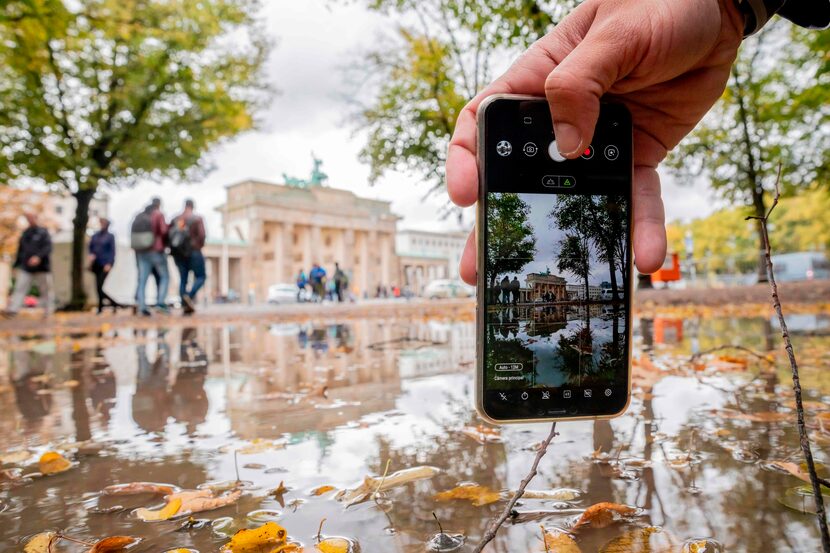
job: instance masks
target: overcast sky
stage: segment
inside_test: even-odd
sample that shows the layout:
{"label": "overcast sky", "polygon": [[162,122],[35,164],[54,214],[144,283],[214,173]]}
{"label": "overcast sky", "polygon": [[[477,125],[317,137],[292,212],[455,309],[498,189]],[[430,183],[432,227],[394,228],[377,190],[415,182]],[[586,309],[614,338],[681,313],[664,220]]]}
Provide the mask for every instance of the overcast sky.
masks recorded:
{"label": "overcast sky", "polygon": [[[201,181],[184,185],[146,183],[132,189],[111,192],[111,214],[117,235],[123,240],[127,238],[129,223],[135,212],[154,194],[163,198],[165,214],[172,215],[187,197],[194,197],[199,211],[206,216],[210,234],[217,236],[221,233],[220,216],[213,210],[224,200],[224,186],[249,178],[281,182],[281,173],[306,178],[311,170],[311,152],[323,160],[323,171],[329,175],[329,186],[348,189],[361,196],[392,201],[392,210],[403,218],[398,227],[434,230],[458,229],[457,219],[438,220],[436,214],[447,200],[441,193],[422,201],[429,186],[411,175],[392,173],[373,187],[368,184],[368,167],[357,160],[358,153],[365,140],[363,132],[355,134],[347,119],[350,107],[343,98],[350,90],[344,82],[343,68],[353,62],[361,51],[377,46],[375,39],[394,22],[368,11],[357,2],[347,7],[329,5],[323,0],[269,0],[263,12],[266,28],[277,43],[267,64],[267,77],[280,91],[265,115],[264,128],[240,136],[208,154],[216,169]],[[708,213],[715,207],[708,194],[694,188],[676,186],[664,179],[668,214],[671,218]],[[469,209],[465,218],[470,225],[474,216]]]}

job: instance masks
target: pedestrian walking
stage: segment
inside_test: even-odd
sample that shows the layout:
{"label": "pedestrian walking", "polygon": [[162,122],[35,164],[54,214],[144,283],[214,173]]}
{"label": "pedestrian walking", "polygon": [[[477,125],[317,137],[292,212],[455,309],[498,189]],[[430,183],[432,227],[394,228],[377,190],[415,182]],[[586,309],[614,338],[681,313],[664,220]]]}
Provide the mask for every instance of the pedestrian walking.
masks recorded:
{"label": "pedestrian walking", "polygon": [[314,263],[309,274],[309,279],[311,284],[313,300],[316,302],[322,302],[324,298],[326,290],[325,291],[326,270],[316,263]]}
{"label": "pedestrian walking", "polygon": [[515,275],[513,279],[510,283],[510,289],[512,296],[512,304],[517,305],[520,294],[520,283],[518,278]]}
{"label": "pedestrian walking", "polygon": [[344,302],[344,297],[348,292],[349,278],[347,274],[340,268],[339,263],[335,263],[335,271],[333,279],[334,280],[335,292],[338,302]]}
{"label": "pedestrian walking", "polygon": [[151,314],[146,303],[146,284],[151,274],[155,272],[159,275],[157,290],[157,308],[163,312],[167,312],[166,298],[169,284],[169,275],[167,263],[167,256],[165,252],[168,226],[161,211],[161,199],[153,198],[150,204],[134,218],[131,228],[131,246],[135,250],[138,268],[137,309],[142,316],[150,316]]}
{"label": "pedestrian walking", "polygon": [[[206,269],[202,249],[205,243],[206,233],[203,219],[194,213],[194,201],[188,198],[185,202],[184,211],[172,220],[168,232],[168,241],[171,253],[178,269],[180,276],[179,292],[185,314],[192,314],[195,310],[196,296],[206,281]],[[188,290],[188,283],[191,272],[193,275],[193,282]]]}
{"label": "pedestrian walking", "polygon": [[500,282],[500,289],[501,295],[500,303],[505,304],[510,303],[510,282],[508,276],[505,275]]}
{"label": "pedestrian walking", "polygon": [[48,230],[38,224],[38,217],[36,213],[31,212],[25,214],[28,225],[20,237],[14,264],[15,274],[14,288],[6,315],[15,316],[22,307],[26,296],[31,291],[32,283],[36,285],[44,311],[44,316],[48,316],[54,311],[53,290],[50,258],[52,250],[52,242]]}
{"label": "pedestrian walking", "polygon": [[88,247],[88,253],[89,268],[95,277],[98,302],[97,314],[102,313],[106,302],[110,305],[114,313],[121,305],[104,291],[104,284],[115,262],[116,248],[114,236],[109,230],[110,221],[104,217],[99,220],[100,228],[91,238]]}
{"label": "pedestrian walking", "polygon": [[296,284],[298,288],[297,297],[297,302],[302,302],[306,300],[305,295],[306,288],[308,284],[308,279],[304,270],[301,269],[297,275]]}

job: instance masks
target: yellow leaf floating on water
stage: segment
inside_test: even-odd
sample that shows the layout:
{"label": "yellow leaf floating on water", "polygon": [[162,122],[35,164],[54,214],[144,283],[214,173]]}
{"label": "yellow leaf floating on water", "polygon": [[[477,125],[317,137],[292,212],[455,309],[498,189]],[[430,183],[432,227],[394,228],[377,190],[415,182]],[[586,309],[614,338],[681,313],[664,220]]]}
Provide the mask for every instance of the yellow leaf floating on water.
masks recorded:
{"label": "yellow leaf floating on water", "polygon": [[501,499],[502,494],[487,487],[476,484],[462,484],[451,489],[441,492],[435,495],[435,500],[439,501],[460,500],[469,500],[475,506],[481,506],[493,503]]}
{"label": "yellow leaf floating on water", "polygon": [[543,546],[545,552],[552,553],[582,553],[574,539],[566,533],[558,529],[546,529],[542,526]]}
{"label": "yellow leaf floating on water", "polygon": [[169,484],[165,484],[150,482],[131,482],[129,483],[109,485],[101,491],[105,495],[128,495],[148,493],[165,495],[174,494],[178,489]]}
{"label": "yellow leaf floating on water", "polygon": [[24,547],[24,553],[48,553],[52,544],[56,541],[57,535],[53,532],[44,532],[34,536],[28,541]]}
{"label": "yellow leaf floating on water", "polygon": [[482,425],[477,426],[467,426],[462,429],[461,432],[471,438],[482,444],[489,443],[499,443],[503,441],[499,429],[487,427]]}
{"label": "yellow leaf floating on water", "polygon": [[637,513],[637,509],[626,505],[619,504],[608,502],[602,502],[590,506],[581,516],[574,525],[573,529],[576,530],[588,525],[593,528],[603,528],[608,526],[617,521],[619,518],[633,515]]}
{"label": "yellow leaf floating on water", "polygon": [[202,489],[200,490],[184,490],[170,495],[166,498],[168,502],[176,500],[180,500],[180,514],[191,514],[215,509],[235,503],[241,496],[242,492],[240,490],[236,490],[221,496],[215,496],[213,490],[209,489]]}
{"label": "yellow leaf floating on water", "polygon": [[677,550],[677,545],[669,534],[665,533],[658,527],[651,526],[643,528],[635,528],[613,539],[607,543],[600,549],[600,553],[675,553]]}
{"label": "yellow leaf floating on water", "polygon": [[152,510],[144,508],[140,508],[136,510],[136,515],[142,520],[146,522],[151,522],[167,520],[176,514],[179,510],[182,504],[182,498],[176,498],[169,501],[162,509],[156,510]]}
{"label": "yellow leaf floating on water", "polygon": [[137,538],[126,536],[111,536],[103,539],[97,542],[87,553],[116,553],[124,551],[128,546],[133,544],[139,540]]}
{"label": "yellow leaf floating on water", "polygon": [[317,496],[323,495],[337,489],[333,486],[329,485],[323,485],[318,487],[311,490],[310,495]]}
{"label": "yellow leaf floating on water", "polygon": [[277,553],[303,551],[298,545],[287,542],[287,532],[283,527],[273,522],[268,522],[262,526],[252,529],[242,529],[235,533],[230,542],[224,545],[220,551],[224,553]]}
{"label": "yellow leaf floating on water", "polygon": [[523,499],[536,499],[556,501],[571,501],[577,499],[582,493],[579,489],[559,488],[558,489],[544,490],[525,490],[522,496]]}
{"label": "yellow leaf floating on water", "polygon": [[72,463],[59,453],[54,451],[49,451],[42,455],[39,460],[39,471],[45,475],[51,475],[60,473],[65,471],[72,467]]}
{"label": "yellow leaf floating on water", "polygon": [[351,541],[345,538],[339,537],[329,537],[322,540],[316,545],[316,549],[323,553],[349,553],[353,550]]}

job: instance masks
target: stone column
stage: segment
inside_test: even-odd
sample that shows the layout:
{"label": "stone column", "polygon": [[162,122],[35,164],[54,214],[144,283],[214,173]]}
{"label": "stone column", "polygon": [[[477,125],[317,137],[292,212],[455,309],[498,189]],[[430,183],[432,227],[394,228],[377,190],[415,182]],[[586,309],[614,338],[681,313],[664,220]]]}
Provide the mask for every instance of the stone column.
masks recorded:
{"label": "stone column", "polygon": [[307,226],[303,226],[298,231],[300,234],[300,242],[302,250],[302,269],[306,272],[306,276],[310,270],[312,261],[311,254],[312,256],[311,227]]}
{"label": "stone column", "polygon": [[355,278],[354,255],[356,250],[355,231],[352,229],[346,229],[343,234],[341,244],[341,252],[340,261],[341,267],[345,272],[351,276],[350,283],[350,288],[354,289],[355,285]]}
{"label": "stone column", "polygon": [[282,243],[282,260],[280,265],[278,265],[278,271],[281,275],[281,282],[293,282],[294,246],[293,238],[294,230],[294,226],[292,222],[287,222],[282,225],[281,245]]}
{"label": "stone column", "polygon": [[369,239],[370,237],[368,232],[361,232],[360,237],[360,264],[361,278],[360,276],[361,293],[366,293],[371,297],[374,292],[374,286],[377,284],[371,280],[369,273],[372,263],[369,258]]}
{"label": "stone column", "polygon": [[310,243],[311,258],[311,263],[317,263],[322,264],[322,249],[323,247],[321,233],[321,227],[313,223],[310,228]]}
{"label": "stone column", "polygon": [[264,273],[263,268],[264,260],[261,252],[264,239],[262,219],[257,218],[251,218],[248,240],[249,244],[248,252],[250,261],[249,268],[249,272],[250,278],[248,283],[248,289],[239,291],[243,297],[243,301],[247,301],[249,292],[253,292],[255,301],[263,299],[264,295],[264,285],[263,287]]}

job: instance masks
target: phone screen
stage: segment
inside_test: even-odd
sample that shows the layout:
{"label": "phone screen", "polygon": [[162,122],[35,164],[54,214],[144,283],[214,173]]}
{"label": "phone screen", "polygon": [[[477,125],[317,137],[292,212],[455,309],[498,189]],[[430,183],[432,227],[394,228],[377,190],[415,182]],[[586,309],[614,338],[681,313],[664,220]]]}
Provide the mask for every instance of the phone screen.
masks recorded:
{"label": "phone screen", "polygon": [[479,296],[480,368],[480,407],[488,417],[499,421],[617,415],[626,407],[629,390],[629,343],[631,276],[629,233],[631,214],[631,124],[627,109],[614,105],[603,105],[594,140],[578,159],[561,161],[555,149],[548,105],[544,100],[497,99],[489,103],[484,114],[483,145],[483,183],[479,209]]}

